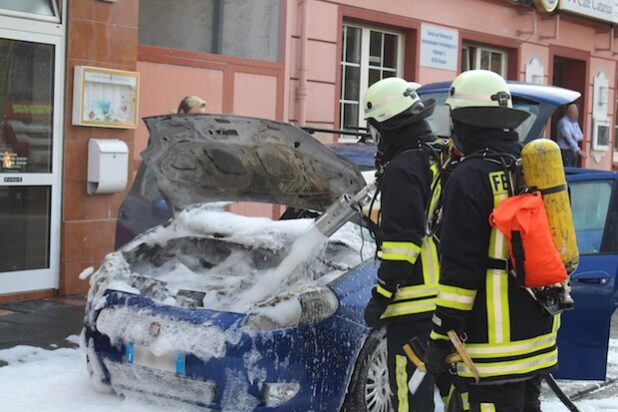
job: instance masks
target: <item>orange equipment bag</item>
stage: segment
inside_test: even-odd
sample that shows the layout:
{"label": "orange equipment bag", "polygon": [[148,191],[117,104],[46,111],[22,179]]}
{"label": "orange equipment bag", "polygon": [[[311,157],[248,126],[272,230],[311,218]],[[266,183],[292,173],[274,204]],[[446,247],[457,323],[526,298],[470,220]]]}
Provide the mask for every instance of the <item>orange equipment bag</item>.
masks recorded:
{"label": "orange equipment bag", "polygon": [[510,197],[502,201],[494,210],[490,217],[490,225],[499,229],[507,237],[511,261],[516,273],[519,286],[531,288],[550,286],[565,281],[568,276],[560,256],[553,242],[541,192],[534,192]]}

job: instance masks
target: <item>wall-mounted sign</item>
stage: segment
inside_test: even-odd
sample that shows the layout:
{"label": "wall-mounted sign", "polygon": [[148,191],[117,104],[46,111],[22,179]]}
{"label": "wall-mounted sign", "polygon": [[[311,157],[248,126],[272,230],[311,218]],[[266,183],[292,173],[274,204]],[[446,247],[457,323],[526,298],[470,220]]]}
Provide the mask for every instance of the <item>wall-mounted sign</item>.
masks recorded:
{"label": "wall-mounted sign", "polygon": [[441,69],[453,71],[457,71],[457,66],[459,50],[459,34],[457,30],[448,29],[438,26],[423,24],[421,28],[421,38],[420,61],[421,66]]}
{"label": "wall-mounted sign", "polygon": [[593,137],[592,135],[593,150],[598,151],[605,151],[609,149],[610,140],[610,125],[608,117],[609,89],[609,80],[603,71],[599,71],[594,78],[593,87],[593,109],[592,113],[593,123]]}
{"label": "wall-mounted sign", "polygon": [[534,0],[534,4],[536,9],[540,12],[543,13],[550,13],[554,12],[557,8],[560,0]]}
{"label": "wall-mounted sign", "polygon": [[86,126],[120,128],[136,128],[137,124],[139,92],[139,73],[135,72],[81,66],[76,66],[74,77],[73,108],[73,125]]}
{"label": "wall-mounted sign", "polygon": [[587,17],[612,23],[618,23],[618,1],[614,0],[560,0],[560,9],[563,11],[567,11]]}
{"label": "wall-mounted sign", "polygon": [[526,65],[525,70],[525,81],[528,83],[532,83],[542,85],[545,83],[544,74],[545,76],[543,65],[537,57],[533,57]]}

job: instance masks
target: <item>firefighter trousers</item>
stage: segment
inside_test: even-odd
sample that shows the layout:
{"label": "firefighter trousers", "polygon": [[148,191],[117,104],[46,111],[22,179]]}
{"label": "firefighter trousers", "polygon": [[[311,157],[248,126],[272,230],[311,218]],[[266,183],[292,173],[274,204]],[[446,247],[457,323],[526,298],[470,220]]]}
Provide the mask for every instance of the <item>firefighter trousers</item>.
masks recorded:
{"label": "firefighter trousers", "polygon": [[388,354],[388,367],[390,387],[393,397],[393,411],[398,412],[425,412],[434,410],[434,379],[428,372],[413,396],[408,389],[408,383],[416,369],[414,365],[406,356],[402,346],[414,337],[418,337],[425,344],[428,340],[432,325],[430,319],[410,321],[394,321],[387,324],[386,331]]}
{"label": "firefighter trousers", "polygon": [[539,396],[540,396],[541,384],[542,377],[539,375],[525,381],[493,385],[489,384],[485,385],[476,385],[472,384],[466,385],[467,395],[469,402],[469,410],[472,412],[541,412]]}

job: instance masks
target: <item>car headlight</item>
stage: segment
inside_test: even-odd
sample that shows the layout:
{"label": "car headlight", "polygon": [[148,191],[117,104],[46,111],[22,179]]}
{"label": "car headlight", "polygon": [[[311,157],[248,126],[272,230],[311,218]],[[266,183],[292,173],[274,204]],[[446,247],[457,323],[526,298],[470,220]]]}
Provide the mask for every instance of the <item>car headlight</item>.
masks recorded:
{"label": "car headlight", "polygon": [[326,286],[303,291],[296,294],[290,294],[278,296],[260,304],[252,309],[248,314],[245,322],[246,326],[256,330],[270,330],[293,327],[304,325],[317,323],[333,315],[337,310],[339,306],[339,302],[337,297],[329,287]]}
{"label": "car headlight", "polygon": [[294,381],[289,383],[264,383],[264,400],[267,407],[275,407],[283,405],[299,393],[300,385]]}

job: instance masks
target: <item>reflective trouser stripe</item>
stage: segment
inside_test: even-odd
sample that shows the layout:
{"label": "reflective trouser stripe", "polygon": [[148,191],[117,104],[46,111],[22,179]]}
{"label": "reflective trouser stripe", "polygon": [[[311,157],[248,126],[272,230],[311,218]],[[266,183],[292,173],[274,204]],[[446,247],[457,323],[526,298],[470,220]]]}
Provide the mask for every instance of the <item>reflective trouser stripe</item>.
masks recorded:
{"label": "reflective trouser stripe", "polygon": [[[503,343],[510,341],[510,330],[508,296],[508,274],[505,270],[488,269],[486,275],[487,310],[488,320],[488,335],[490,343]],[[508,259],[508,248],[505,235],[496,228],[492,228],[490,236],[490,242],[488,254],[489,258],[500,259]],[[499,193],[494,193],[494,208],[498,206],[504,199],[508,198],[508,193],[501,192]]]}
{"label": "reflective trouser stripe", "polygon": [[495,358],[517,356],[528,354],[552,347],[556,344],[556,332],[551,333],[534,338],[523,340],[510,342],[502,344],[466,344],[466,350],[473,359],[482,358]]}
{"label": "reflective trouser stripe", "polygon": [[404,242],[384,241],[381,245],[381,249],[378,253],[378,257],[383,260],[400,261],[406,261],[414,265],[422,248],[411,242]]}
{"label": "reflective trouser stripe", "polygon": [[395,296],[394,302],[417,298],[430,297],[435,297],[437,294],[437,286],[417,285],[415,286],[405,286],[400,288],[397,292]]}
{"label": "reflective trouser stripe", "polygon": [[469,393],[467,392],[462,392],[461,395],[462,404],[464,412],[465,411],[469,411],[470,409],[469,397]]}
{"label": "reflective trouser stripe", "polygon": [[439,260],[437,248],[431,236],[426,236],[423,240],[421,251],[421,257],[424,283],[430,285],[437,284],[439,273]]}
{"label": "reflective trouser stripe", "polygon": [[480,404],[480,412],[496,412],[496,409],[495,404],[491,403],[486,403],[484,402]]}
{"label": "reflective trouser stripe", "polygon": [[408,395],[409,391],[408,387],[407,364],[407,360],[405,356],[401,355],[395,355],[396,365],[396,378],[397,390],[398,408],[398,412],[409,412],[409,404]]}
{"label": "reflective trouser stripe", "polygon": [[[481,378],[485,378],[509,375],[518,375],[525,374],[554,366],[557,362],[557,349],[552,350],[554,351],[523,359],[485,363],[475,363]],[[460,362],[457,365],[459,376],[470,378],[474,376],[465,364]]]}
{"label": "reflective trouser stripe", "polygon": [[472,310],[477,291],[440,284],[438,287],[438,298],[437,305],[447,308],[468,311]]}
{"label": "reflective trouser stripe", "polygon": [[434,297],[429,299],[424,299],[417,301],[395,303],[391,303],[384,312],[381,318],[383,319],[391,317],[415,314],[420,313],[431,312],[435,310],[435,301]]}

